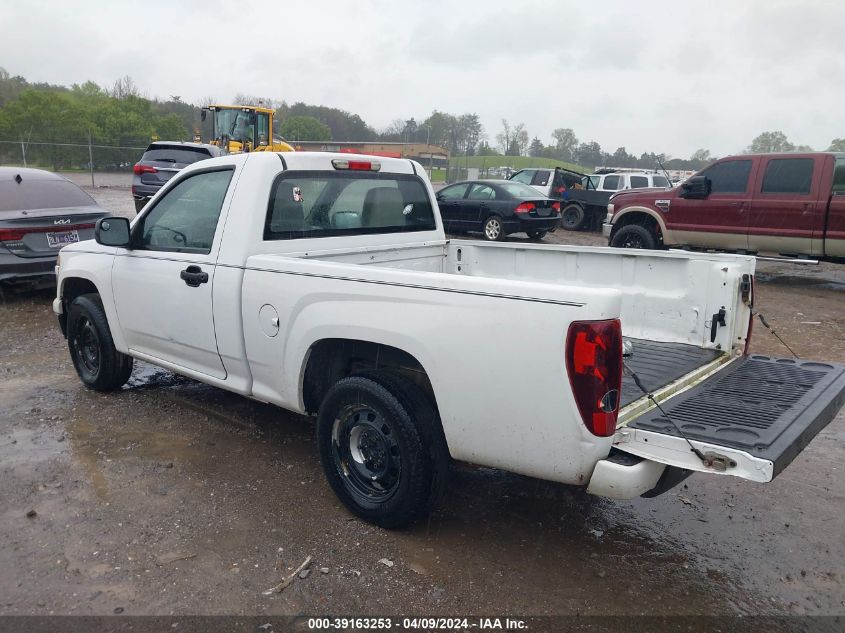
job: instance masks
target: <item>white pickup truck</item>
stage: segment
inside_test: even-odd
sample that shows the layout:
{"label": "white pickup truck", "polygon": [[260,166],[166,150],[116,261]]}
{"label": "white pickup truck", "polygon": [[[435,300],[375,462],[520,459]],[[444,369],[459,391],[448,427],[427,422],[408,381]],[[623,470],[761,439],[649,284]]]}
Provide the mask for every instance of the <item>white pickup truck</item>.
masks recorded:
{"label": "white pickup truck", "polygon": [[77,372],[87,388],[105,391],[121,388],[137,358],[217,387],[304,414],[315,414],[320,459],[331,487],[353,512],[384,527],[402,526],[424,515],[447,486],[448,464],[453,459],[586,487],[590,493],[618,499],[659,494],[694,470],[765,482],[777,475],[838,412],[845,393],[845,367],[833,364],[745,355],[752,319],[754,258],[745,256],[446,240],[434,194],[421,166],[410,160],[323,153],[249,153],[210,159],[186,168],[170,181],[132,221],[109,217],[98,222],[95,239],[62,249],[54,305]]}

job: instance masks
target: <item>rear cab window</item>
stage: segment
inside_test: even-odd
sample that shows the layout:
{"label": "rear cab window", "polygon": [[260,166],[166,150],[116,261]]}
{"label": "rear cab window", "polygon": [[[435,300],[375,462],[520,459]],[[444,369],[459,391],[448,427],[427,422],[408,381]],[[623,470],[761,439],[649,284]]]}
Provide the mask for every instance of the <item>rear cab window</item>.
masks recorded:
{"label": "rear cab window", "polygon": [[604,177],[602,184],[601,189],[607,191],[615,191],[619,190],[623,188],[623,177],[619,175],[610,175]]}
{"label": "rear cab window", "polygon": [[433,208],[426,189],[420,178],[410,174],[310,171],[288,171],[277,176],[272,186],[264,228],[264,241],[323,237],[436,230],[436,223]]}
{"label": "rear cab window", "polygon": [[530,184],[536,186],[545,186],[548,184],[551,172],[547,170],[537,170]]}
{"label": "rear cab window", "polygon": [[805,195],[810,193],[812,184],[814,159],[810,158],[778,158],[769,160],[765,170],[761,190],[762,194],[790,194]]}
{"label": "rear cab window", "polygon": [[833,195],[845,196],[845,158],[837,158],[835,163],[832,190]]}

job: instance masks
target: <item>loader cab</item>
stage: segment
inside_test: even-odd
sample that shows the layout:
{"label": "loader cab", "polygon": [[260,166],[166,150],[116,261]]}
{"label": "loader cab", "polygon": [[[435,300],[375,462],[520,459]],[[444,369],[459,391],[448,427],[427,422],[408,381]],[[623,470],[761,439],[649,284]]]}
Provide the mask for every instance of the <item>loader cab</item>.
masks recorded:
{"label": "loader cab", "polygon": [[211,144],[218,145],[224,152],[233,153],[267,150],[271,148],[273,109],[250,106],[221,106],[213,105],[203,109],[203,121],[210,113],[212,117],[213,140]]}

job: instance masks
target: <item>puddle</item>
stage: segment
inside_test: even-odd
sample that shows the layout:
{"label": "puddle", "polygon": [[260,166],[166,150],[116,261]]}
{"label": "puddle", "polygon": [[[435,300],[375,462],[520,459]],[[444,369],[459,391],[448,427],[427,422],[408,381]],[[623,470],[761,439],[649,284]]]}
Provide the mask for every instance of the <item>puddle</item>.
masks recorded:
{"label": "puddle", "polygon": [[98,499],[107,500],[110,495],[107,476],[108,464],[114,461],[133,460],[166,463],[180,461],[188,461],[198,458],[201,453],[188,438],[172,433],[159,431],[117,428],[113,424],[101,427],[89,421],[74,420],[68,423],[67,429],[70,436],[73,455],[74,459],[82,465],[87,474]]}
{"label": "puddle", "polygon": [[0,454],[4,467],[18,467],[24,465],[29,466],[33,464],[46,461],[67,450],[67,442],[63,440],[63,435],[51,429],[34,430],[24,429],[14,429],[0,436]]}

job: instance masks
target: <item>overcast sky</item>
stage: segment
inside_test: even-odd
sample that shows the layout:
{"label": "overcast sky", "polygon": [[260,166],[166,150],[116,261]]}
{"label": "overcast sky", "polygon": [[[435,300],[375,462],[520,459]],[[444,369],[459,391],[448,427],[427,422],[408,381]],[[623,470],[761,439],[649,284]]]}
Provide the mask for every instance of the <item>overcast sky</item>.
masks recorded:
{"label": "overcast sky", "polygon": [[552,129],[570,126],[581,141],[597,140],[607,152],[624,145],[631,154],[653,151],[686,158],[699,147],[720,156],[741,151],[760,131],[783,130],[792,142],[824,150],[834,137],[845,137],[845,35],[845,2],[756,0],[558,2],[433,1],[274,2],[150,0],[131,2],[0,0],[0,66],[29,80],[69,85],[91,80],[108,87],[118,77],[129,75],[147,96],[167,99],[171,94],[196,103],[209,96],[223,103],[242,93],[336,107],[357,113],[371,126],[382,130],[395,118],[423,120],[433,110],[479,114],[492,145],[505,117],[513,124],[524,122],[529,135],[550,144]]}

